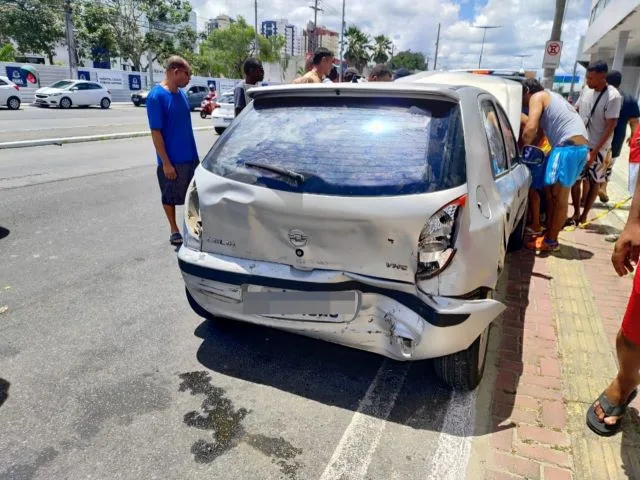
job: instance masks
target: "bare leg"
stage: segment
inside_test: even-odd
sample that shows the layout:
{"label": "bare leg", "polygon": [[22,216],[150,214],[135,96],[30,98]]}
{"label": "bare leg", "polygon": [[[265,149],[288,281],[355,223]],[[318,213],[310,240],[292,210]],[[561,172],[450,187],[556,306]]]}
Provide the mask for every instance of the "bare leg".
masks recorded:
{"label": "bare leg", "polygon": [[174,205],[167,205],[163,204],[163,208],[169,222],[171,230],[171,233],[175,233],[180,231],[176,223],[176,209]]}
{"label": "bare leg", "polygon": [[542,228],[540,222],[540,196],[537,190],[533,188],[529,188],[529,210],[532,218],[531,227],[535,232],[539,232]]}
{"label": "bare leg", "polygon": [[583,223],[587,222],[587,218],[590,211],[593,206],[598,195],[599,189],[599,184],[590,179],[589,184],[590,185],[585,206],[579,220],[579,223]]}
{"label": "bare leg", "polygon": [[[543,190],[544,200],[545,198],[546,212],[546,219],[545,226],[548,228],[551,223],[551,219],[553,215],[554,207],[554,201],[552,191],[552,187],[545,187]],[[565,218],[563,221],[567,219]]]}
{"label": "bare leg", "polygon": [[559,234],[563,227],[567,217],[569,198],[570,189],[559,184],[554,184],[551,188],[551,194],[553,198],[552,203],[552,210],[550,210],[551,217],[548,223],[548,229],[546,237],[549,241],[557,242]]}
{"label": "bare leg", "polygon": [[571,194],[572,202],[574,210],[573,218],[576,222],[580,219],[581,197],[581,193],[583,180],[579,179],[573,186],[571,190]]}
{"label": "bare leg", "polygon": [[[612,405],[619,405],[625,403],[631,393],[640,383],[640,346],[634,344],[625,338],[621,331],[617,335],[616,346],[617,354],[619,362],[619,370],[617,376],[605,391],[606,396]],[[595,407],[595,412],[599,419],[609,425],[613,425],[618,421],[619,417],[604,417],[604,413],[597,401]]]}

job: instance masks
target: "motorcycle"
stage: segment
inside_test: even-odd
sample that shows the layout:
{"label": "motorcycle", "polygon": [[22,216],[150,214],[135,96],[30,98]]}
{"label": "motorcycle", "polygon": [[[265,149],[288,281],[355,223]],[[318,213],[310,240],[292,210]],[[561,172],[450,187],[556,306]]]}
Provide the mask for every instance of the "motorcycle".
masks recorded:
{"label": "motorcycle", "polygon": [[201,103],[200,115],[202,119],[206,119],[208,115],[211,115],[216,106],[215,100],[216,96],[216,92],[211,92],[205,97]]}

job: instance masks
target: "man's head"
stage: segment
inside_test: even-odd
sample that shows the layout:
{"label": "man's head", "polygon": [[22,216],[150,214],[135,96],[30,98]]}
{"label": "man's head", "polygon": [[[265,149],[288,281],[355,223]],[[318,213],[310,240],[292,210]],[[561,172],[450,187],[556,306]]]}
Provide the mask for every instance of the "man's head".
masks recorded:
{"label": "man's head", "polygon": [[394,73],[393,78],[394,81],[398,79],[404,77],[409,76],[411,75],[411,71],[406,68],[400,68]]}
{"label": "man's head", "polygon": [[343,82],[347,82],[349,83],[354,82],[354,78],[356,81],[360,76],[360,74],[356,68],[350,67],[345,70],[345,71],[343,75]]}
{"label": "man's head", "polygon": [[243,69],[246,83],[254,85],[258,83],[263,81],[264,77],[264,70],[262,65],[260,61],[254,58],[249,58],[244,62]]}
{"label": "man's head", "polygon": [[609,72],[606,78],[607,84],[611,85],[617,89],[619,89],[622,81],[622,75],[619,71],[615,70],[614,70],[610,72]]}
{"label": "man's head", "polygon": [[592,89],[601,90],[607,85],[607,79],[608,67],[607,63],[601,60],[593,62],[587,67],[586,82],[588,87]]}
{"label": "man's head", "polygon": [[192,71],[188,62],[184,58],[177,56],[172,56],[167,60],[166,71],[166,80],[169,86],[180,88],[187,86],[192,75]]}
{"label": "man's head", "polygon": [[387,66],[383,64],[379,64],[374,67],[369,76],[368,79],[369,82],[389,82],[393,81],[393,76],[391,72]]}
{"label": "man's head", "polygon": [[324,76],[328,75],[333,67],[334,53],[328,49],[323,47],[319,47],[314,53],[313,60],[313,66],[317,72]]}
{"label": "man's head", "polygon": [[331,70],[328,75],[329,80],[330,80],[335,83],[339,82],[339,75],[338,70],[336,66],[333,66]]}
{"label": "man's head", "polygon": [[533,78],[527,78],[523,83],[523,106],[528,107],[531,97],[535,94],[539,92],[544,91],[544,87],[542,85],[537,79]]}

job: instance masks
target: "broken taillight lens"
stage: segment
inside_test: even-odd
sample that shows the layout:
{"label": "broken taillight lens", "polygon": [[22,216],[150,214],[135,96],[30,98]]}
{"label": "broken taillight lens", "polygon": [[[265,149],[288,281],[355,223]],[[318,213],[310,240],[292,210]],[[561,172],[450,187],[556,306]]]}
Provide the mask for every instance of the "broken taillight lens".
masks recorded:
{"label": "broken taillight lens", "polygon": [[416,274],[416,280],[426,280],[439,274],[449,265],[455,254],[455,242],[462,210],[466,204],[467,196],[464,195],[449,203],[443,207],[430,218],[425,225],[420,235],[418,245],[418,262]]}
{"label": "broken taillight lens", "polygon": [[19,86],[14,84],[13,87],[16,91],[19,91]]}
{"label": "broken taillight lens", "polygon": [[196,250],[201,250],[202,220],[201,222],[199,203],[199,198],[195,179],[193,179],[187,191],[185,205],[185,222],[183,240],[186,247]]}

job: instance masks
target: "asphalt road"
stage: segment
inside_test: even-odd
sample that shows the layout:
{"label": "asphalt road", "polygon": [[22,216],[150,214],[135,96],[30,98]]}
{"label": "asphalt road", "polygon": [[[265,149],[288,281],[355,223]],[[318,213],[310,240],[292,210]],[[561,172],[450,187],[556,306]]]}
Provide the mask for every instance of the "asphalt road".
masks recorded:
{"label": "asphalt road", "polygon": [[[150,140],[146,138],[0,151],[0,464],[0,479],[222,479],[226,480],[309,479],[417,479],[458,480],[464,477],[471,450],[471,435],[481,435],[489,407],[482,401],[495,373],[490,358],[486,381],[476,394],[451,394],[434,376],[429,362],[400,364],[381,357],[277,331],[226,321],[205,322],[190,310],[160,205]],[[217,137],[209,132],[198,132],[197,141],[202,156]]]}
{"label": "asphalt road", "polygon": [[[136,107],[131,104],[113,104],[110,109],[103,110],[98,107],[84,108],[72,108],[68,110],[63,110],[55,108],[41,108],[25,104],[19,111],[11,111],[7,109],[0,109],[0,143],[6,142],[48,138],[61,138],[102,134],[147,131],[148,127],[145,107]],[[199,112],[192,112],[192,126],[211,126],[211,119],[204,120],[200,118]]]}

